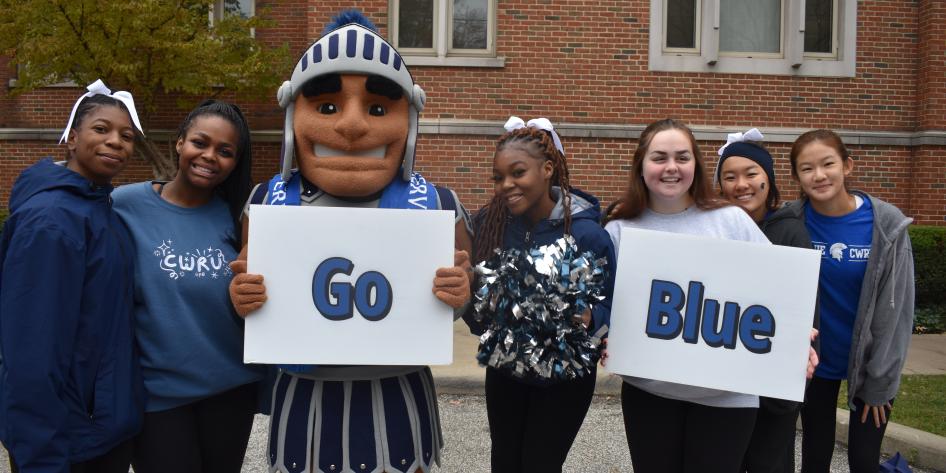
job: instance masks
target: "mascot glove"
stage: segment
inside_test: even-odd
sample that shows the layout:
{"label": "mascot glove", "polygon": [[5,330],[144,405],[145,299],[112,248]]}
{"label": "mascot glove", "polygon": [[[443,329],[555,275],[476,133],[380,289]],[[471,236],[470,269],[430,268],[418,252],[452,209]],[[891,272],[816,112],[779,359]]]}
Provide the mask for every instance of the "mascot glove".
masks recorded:
{"label": "mascot glove", "polygon": [[230,283],[229,290],[231,301],[237,313],[240,317],[245,317],[254,311],[260,308],[267,299],[265,287],[262,275],[250,274],[246,274],[246,260],[235,260],[229,265],[235,274]]}
{"label": "mascot glove", "polygon": [[455,256],[454,266],[449,268],[441,268],[437,270],[434,282],[433,291],[437,298],[451,307],[457,309],[464,306],[471,299],[471,292],[472,270],[469,255],[466,251],[456,250]]}

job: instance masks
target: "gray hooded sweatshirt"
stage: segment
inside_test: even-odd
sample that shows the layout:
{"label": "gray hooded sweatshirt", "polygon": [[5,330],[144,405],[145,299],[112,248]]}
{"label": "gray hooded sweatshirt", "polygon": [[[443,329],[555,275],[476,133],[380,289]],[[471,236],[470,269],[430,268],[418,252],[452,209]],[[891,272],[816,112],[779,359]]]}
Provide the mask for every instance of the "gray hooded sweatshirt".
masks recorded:
{"label": "gray hooded sweatshirt", "polygon": [[[853,329],[848,369],[848,404],[852,409],[855,396],[870,405],[881,405],[893,399],[899,390],[900,377],[906,358],[912,331],[914,315],[914,263],[911,243],[907,229],[913,219],[907,217],[896,207],[865,193],[857,191],[864,199],[870,199],[874,218],[872,246],[860,292],[857,311]],[[804,220],[803,201],[788,202],[772,219],[783,213],[790,213],[792,217]]]}

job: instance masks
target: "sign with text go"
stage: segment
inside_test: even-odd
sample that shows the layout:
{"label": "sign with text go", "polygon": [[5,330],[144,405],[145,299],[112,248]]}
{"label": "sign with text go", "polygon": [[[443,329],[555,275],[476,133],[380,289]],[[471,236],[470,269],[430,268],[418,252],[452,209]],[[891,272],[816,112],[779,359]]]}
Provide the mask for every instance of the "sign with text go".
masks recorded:
{"label": "sign with text go", "polygon": [[436,269],[453,265],[454,220],[452,212],[442,211],[266,206],[253,205],[250,214],[248,272],[263,275],[268,298],[261,309],[247,317],[243,360],[256,363],[385,365],[448,364],[452,362],[452,309],[437,299],[431,291]]}
{"label": "sign with text go", "polygon": [[624,228],[621,236],[608,347],[609,351],[608,370],[618,374],[798,401],[803,400],[810,333],[814,312],[820,262],[818,252],[811,250],[652,231]]}

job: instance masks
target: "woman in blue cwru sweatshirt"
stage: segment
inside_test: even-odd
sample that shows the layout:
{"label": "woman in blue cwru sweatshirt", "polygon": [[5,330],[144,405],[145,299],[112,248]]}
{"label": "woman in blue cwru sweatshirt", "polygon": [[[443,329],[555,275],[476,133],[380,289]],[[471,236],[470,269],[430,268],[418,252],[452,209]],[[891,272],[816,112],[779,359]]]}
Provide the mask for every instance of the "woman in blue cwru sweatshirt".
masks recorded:
{"label": "woman in blue cwru sweatshirt", "polygon": [[894,206],[863,192],[848,190],[846,181],[854,167],[854,161],[839,136],[831,130],[807,131],[795,141],[790,154],[792,175],[801,187],[803,199],[789,203],[777,212],[802,221],[815,248],[822,251],[819,291],[821,331],[821,363],[807,389],[801,413],[803,426],[802,473],[828,472],[834,448],[836,406],[841,380],[848,380],[847,404],[850,408],[848,459],[851,473],[877,472],[881,444],[896,394],[911,335],[914,312],[914,270],[911,244],[907,228],[912,220]]}
{"label": "woman in blue cwru sweatshirt", "polygon": [[112,94],[101,81],[94,82],[76,104],[63,136],[67,146],[65,166],[46,158],[25,170],[18,178],[10,196],[10,212],[0,240],[0,439],[10,454],[12,470],[19,473],[52,472],[127,473],[132,451],[130,439],[141,427],[144,394],[132,329],[133,248],[128,232],[111,208],[111,181],[130,160],[140,128],[131,94],[122,91]]}
{"label": "woman in blue cwru sweatshirt", "polygon": [[180,167],[171,182],[149,181],[121,187],[115,191],[115,209],[128,226],[136,244],[135,299],[135,327],[148,399],[142,433],[136,438],[133,464],[137,473],[240,473],[257,403],[257,383],[262,373],[260,367],[242,363],[243,320],[235,315],[229,299],[228,286],[233,274],[228,265],[241,248],[238,218],[250,190],[250,133],[242,112],[234,105],[209,99],[190,112],[179,128],[176,150]]}

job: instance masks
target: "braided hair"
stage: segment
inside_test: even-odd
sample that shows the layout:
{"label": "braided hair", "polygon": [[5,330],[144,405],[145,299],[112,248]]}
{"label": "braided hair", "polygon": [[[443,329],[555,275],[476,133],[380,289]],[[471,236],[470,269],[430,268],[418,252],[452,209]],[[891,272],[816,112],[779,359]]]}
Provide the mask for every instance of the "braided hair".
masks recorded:
{"label": "braided hair", "polygon": [[[511,147],[522,150],[533,158],[551,162],[554,166],[550,185],[561,187],[564,207],[564,231],[567,235],[570,231],[571,222],[569,173],[564,156],[555,146],[549,133],[533,127],[523,127],[503,134],[499,139],[496,146],[496,153]],[[487,260],[494,249],[501,247],[506,223],[509,218],[509,210],[503,197],[496,194],[489,203],[480,212],[474,244],[474,257],[477,262]]]}

